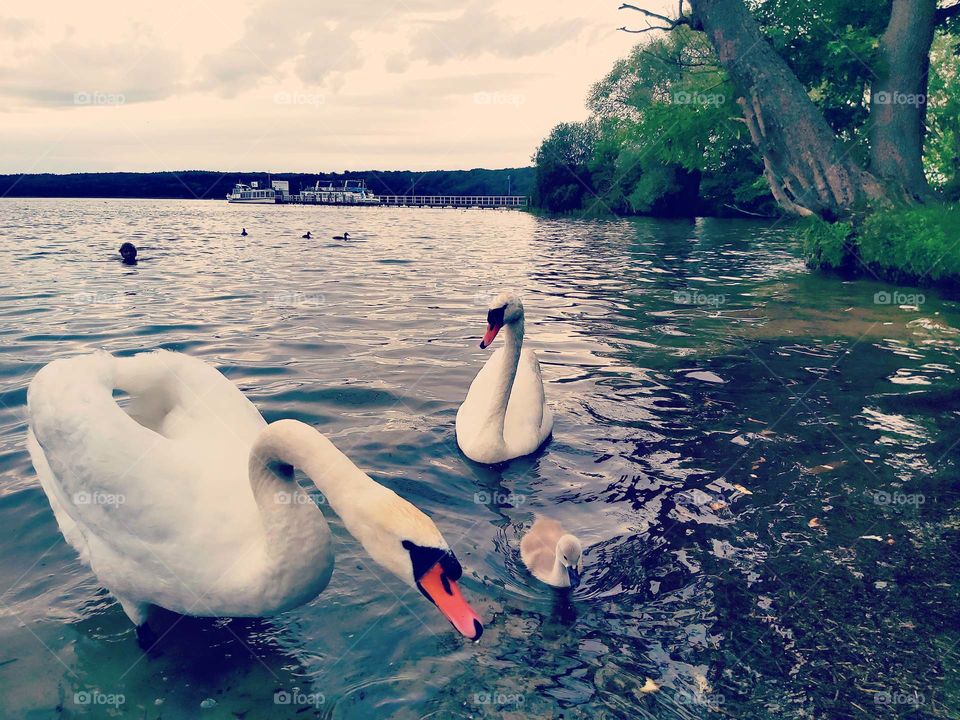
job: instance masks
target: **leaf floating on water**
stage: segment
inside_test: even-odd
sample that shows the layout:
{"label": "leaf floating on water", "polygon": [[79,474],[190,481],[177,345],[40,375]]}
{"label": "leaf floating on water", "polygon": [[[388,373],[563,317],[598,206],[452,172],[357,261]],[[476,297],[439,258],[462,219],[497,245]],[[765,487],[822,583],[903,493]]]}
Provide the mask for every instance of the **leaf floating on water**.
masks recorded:
{"label": "leaf floating on water", "polygon": [[881,536],[873,535],[864,535],[857,538],[860,539],[873,540],[879,542],[883,542],[883,538]]}
{"label": "leaf floating on water", "polygon": [[727,507],[727,503],[720,501],[714,501],[709,504],[710,509],[715,511],[720,510]]}
{"label": "leaf floating on water", "polygon": [[753,495],[752,491],[751,491],[742,485],[738,484],[733,484],[732,487],[739,492],[745,495]]}
{"label": "leaf floating on water", "polygon": [[661,688],[656,682],[649,678],[646,678],[645,684],[638,690],[642,693],[647,694],[655,692]]}
{"label": "leaf floating on water", "polygon": [[814,528],[818,527],[822,527],[820,522],[819,522],[818,518],[814,517],[815,518],[811,518],[808,522],[808,527]]}
{"label": "leaf floating on water", "polygon": [[695,371],[686,374],[687,379],[688,378],[716,384],[724,384],[727,382],[714,373],[709,371]]}
{"label": "leaf floating on water", "polygon": [[712,689],[704,675],[700,673],[694,673],[693,677],[698,693],[702,695],[709,693]]}
{"label": "leaf floating on water", "polygon": [[817,475],[836,470],[847,462],[843,460],[832,461],[832,462],[819,465],[809,468],[804,468],[804,472]]}

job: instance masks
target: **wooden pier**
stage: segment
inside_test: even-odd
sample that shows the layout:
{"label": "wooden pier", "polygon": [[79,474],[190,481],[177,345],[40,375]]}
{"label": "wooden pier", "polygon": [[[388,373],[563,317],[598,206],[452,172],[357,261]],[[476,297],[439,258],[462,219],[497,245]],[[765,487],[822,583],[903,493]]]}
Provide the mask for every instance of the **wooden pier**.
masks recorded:
{"label": "wooden pier", "polygon": [[437,196],[415,195],[378,195],[381,205],[391,206],[457,208],[516,208],[528,206],[528,200],[527,196],[509,195],[498,196],[494,195],[443,195]]}
{"label": "wooden pier", "polygon": [[420,207],[443,208],[522,208],[528,206],[528,197],[519,195],[377,195],[378,202],[368,202],[340,194],[324,199],[314,194],[285,194],[276,198],[278,203],[329,205],[344,205],[354,207]]}

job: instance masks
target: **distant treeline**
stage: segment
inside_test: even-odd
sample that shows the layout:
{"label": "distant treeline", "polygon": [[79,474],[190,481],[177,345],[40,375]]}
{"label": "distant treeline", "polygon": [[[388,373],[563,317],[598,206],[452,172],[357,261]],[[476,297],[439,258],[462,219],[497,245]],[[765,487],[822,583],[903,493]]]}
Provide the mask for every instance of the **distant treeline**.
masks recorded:
{"label": "distant treeline", "polygon": [[190,171],[139,173],[118,172],[104,173],[0,175],[0,197],[70,197],[213,199],[222,200],[238,181],[248,183],[255,180],[265,185],[270,180],[289,180],[291,193],[312,186],[318,181],[341,185],[345,179],[366,180],[367,187],[377,194],[462,195],[501,195],[505,194],[528,195],[532,190],[534,171],[532,167],[490,170],[486,169],[417,172],[411,171],[363,171],[315,174],[289,173]]}

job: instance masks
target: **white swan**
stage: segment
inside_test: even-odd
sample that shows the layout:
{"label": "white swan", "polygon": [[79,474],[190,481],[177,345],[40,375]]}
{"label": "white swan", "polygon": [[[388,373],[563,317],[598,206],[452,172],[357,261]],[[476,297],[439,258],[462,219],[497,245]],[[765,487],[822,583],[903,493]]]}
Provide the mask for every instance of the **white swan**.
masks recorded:
{"label": "white swan", "polygon": [[576,588],[579,584],[583,566],[581,542],[574,535],[567,533],[559,522],[545,517],[538,517],[530,529],[520,541],[521,560],[535,578],[551,586],[563,588]]}
{"label": "white swan", "polygon": [[[330,530],[315,502],[293,480],[292,466],[300,469],[314,482],[350,532],[377,563],[426,595],[462,634],[475,640],[482,634],[482,625],[457,588],[461,567],[434,523],[420,510],[362,472],[324,436],[304,423],[286,419],[267,425],[253,404],[220,372],[196,358],[164,351],[118,359],[104,352],[50,362],[29,384],[29,452],[64,537],[116,598],[142,635],[151,605],[193,616],[261,616],[280,612],[309,601],[324,589],[332,575],[334,558]],[[125,412],[114,399],[116,389],[132,396]]]}
{"label": "white swan", "polygon": [[502,328],[506,346],[494,352],[472,383],[465,400],[457,412],[456,433],[458,444],[466,456],[477,462],[491,464],[502,462],[532,453],[540,447],[553,431],[553,414],[546,403],[539,362],[535,351],[522,349],[524,334],[524,310],[520,298],[512,293],[501,293],[491,301],[487,315],[488,328],[480,344],[480,348],[487,348]]}

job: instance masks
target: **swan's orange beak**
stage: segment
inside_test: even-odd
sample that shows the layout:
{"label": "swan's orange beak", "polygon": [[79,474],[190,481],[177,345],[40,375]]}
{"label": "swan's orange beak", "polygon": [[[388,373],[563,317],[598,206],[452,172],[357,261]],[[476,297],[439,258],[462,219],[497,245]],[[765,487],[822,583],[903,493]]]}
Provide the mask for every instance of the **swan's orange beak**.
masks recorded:
{"label": "swan's orange beak", "polygon": [[480,348],[484,349],[490,345],[493,341],[502,327],[502,325],[492,325],[488,324],[488,328],[480,344]]}
{"label": "swan's orange beak", "polygon": [[474,641],[479,640],[483,631],[483,627],[479,617],[468,604],[459,589],[455,581],[450,579],[444,572],[439,562],[419,579],[417,584],[422,593],[435,604],[440,611],[462,635]]}

